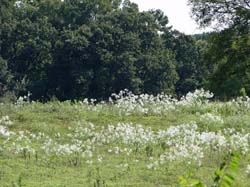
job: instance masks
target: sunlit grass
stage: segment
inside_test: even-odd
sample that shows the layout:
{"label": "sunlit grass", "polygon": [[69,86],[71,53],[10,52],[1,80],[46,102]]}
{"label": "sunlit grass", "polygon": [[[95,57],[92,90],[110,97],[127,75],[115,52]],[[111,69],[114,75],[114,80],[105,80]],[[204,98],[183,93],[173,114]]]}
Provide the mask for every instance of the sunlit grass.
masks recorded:
{"label": "sunlit grass", "polygon": [[[179,186],[178,177],[189,175],[204,182],[208,185],[212,184],[215,169],[219,167],[221,161],[228,153],[236,151],[241,153],[240,168],[235,185],[241,187],[247,187],[250,182],[249,172],[250,156],[250,113],[248,100],[241,100],[224,103],[220,102],[208,102],[207,98],[192,100],[192,103],[181,101],[186,104],[179,104],[171,99],[171,103],[165,104],[159,101],[142,99],[144,104],[134,101],[133,95],[129,98],[123,98],[117,102],[97,104],[73,102],[51,102],[43,104],[36,102],[31,103],[27,102],[15,104],[0,104],[0,183],[0,187],[26,186],[31,187],[44,186],[48,187],[63,186],[77,187],[84,186],[136,186],[140,187],[149,186]],[[129,105],[134,105],[132,110]],[[205,138],[203,143],[200,138]],[[162,133],[168,136],[158,135]],[[225,138],[227,143],[223,143]]]}

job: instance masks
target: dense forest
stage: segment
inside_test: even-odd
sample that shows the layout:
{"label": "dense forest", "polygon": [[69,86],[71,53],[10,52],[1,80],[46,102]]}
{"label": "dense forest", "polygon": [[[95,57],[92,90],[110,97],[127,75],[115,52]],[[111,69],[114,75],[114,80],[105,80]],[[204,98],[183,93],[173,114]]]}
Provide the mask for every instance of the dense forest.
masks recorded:
{"label": "dense forest", "polygon": [[152,10],[140,12],[137,5],[127,0],[22,0],[18,1],[8,0],[0,0],[0,97],[6,97],[24,95],[31,91],[33,100],[45,101],[55,98],[62,100],[82,99],[86,97],[101,99],[105,99],[112,93],[116,93],[126,88],[135,93],[146,93],[155,94],[163,92],[169,94],[180,96],[197,88],[205,88],[212,91],[220,99],[227,99],[240,95],[250,94],[250,0],[188,0],[194,18],[202,28],[215,23],[218,30],[214,32],[195,35],[187,35],[175,30],[169,25],[167,16],[160,10]]}

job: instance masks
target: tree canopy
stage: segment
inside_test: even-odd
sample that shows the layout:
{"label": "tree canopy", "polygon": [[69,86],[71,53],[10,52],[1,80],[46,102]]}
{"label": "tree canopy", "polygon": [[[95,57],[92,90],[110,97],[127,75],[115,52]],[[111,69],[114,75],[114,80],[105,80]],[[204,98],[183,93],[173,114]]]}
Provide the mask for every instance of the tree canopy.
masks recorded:
{"label": "tree canopy", "polygon": [[206,56],[208,62],[214,66],[210,76],[210,89],[216,93],[219,96],[223,98],[239,96],[240,90],[244,89],[248,93],[250,93],[250,89],[249,84],[250,84],[249,69],[250,58],[249,54],[250,50],[250,1],[248,0],[189,0],[195,20],[202,26],[208,26],[213,22],[220,26],[220,31],[212,34],[209,40],[209,45]]}
{"label": "tree canopy", "polygon": [[25,94],[30,90],[33,99],[45,101],[55,97],[61,100],[81,99],[87,97],[102,99],[108,98],[110,94],[126,88],[136,93],[144,93],[157,94],[161,92],[180,96],[195,89],[204,87],[213,91],[221,98],[226,98],[238,96],[243,87],[250,94],[249,58],[250,51],[249,0],[188,0],[192,10],[193,16],[200,26],[208,26],[214,23],[220,25],[220,31],[195,35],[188,35],[172,29],[168,22],[168,17],[160,10],[152,10],[140,12],[136,4],[126,0],[26,0],[15,1],[1,0],[0,6],[0,97],[12,92],[17,96]]}
{"label": "tree canopy", "polygon": [[[172,51],[165,48],[159,32],[168,32],[168,18],[159,10],[153,10],[145,12],[140,12],[137,5],[128,1],[122,1],[97,0],[93,1],[83,0],[66,1],[52,0],[47,0],[41,1],[35,0],[33,1],[19,1],[5,6],[10,6],[11,14],[11,19],[5,21],[1,26],[1,57],[8,63],[7,67],[13,76],[14,88],[9,85],[9,89],[14,90],[17,94],[21,94],[28,90],[32,92],[33,99],[48,99],[55,96],[59,99],[74,99],[86,97],[106,98],[112,93],[126,88],[136,92],[156,93],[161,92],[175,93],[175,86],[178,76],[175,68],[176,64],[176,60]],[[4,80],[2,84],[8,84]]]}
{"label": "tree canopy", "polygon": [[193,16],[198,23],[202,26],[207,26],[214,22],[220,25],[221,26],[227,26],[229,27],[236,24],[240,24],[245,26],[249,26],[250,24],[250,1],[248,0],[189,0],[189,4],[191,5]]}

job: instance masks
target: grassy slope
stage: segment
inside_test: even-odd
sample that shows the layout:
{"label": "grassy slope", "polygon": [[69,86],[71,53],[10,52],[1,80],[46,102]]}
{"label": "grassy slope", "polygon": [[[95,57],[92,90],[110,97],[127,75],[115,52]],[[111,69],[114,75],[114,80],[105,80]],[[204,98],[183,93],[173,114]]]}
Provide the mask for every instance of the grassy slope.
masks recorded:
{"label": "grassy slope", "polygon": [[[17,186],[38,187],[38,186],[49,187],[74,187],[93,186],[99,179],[101,182],[105,181],[105,185],[110,186],[152,187],[159,186],[178,186],[178,176],[193,173],[197,177],[208,183],[211,183],[214,171],[219,165],[222,157],[215,155],[211,155],[205,159],[204,163],[201,168],[191,166],[176,164],[170,164],[158,171],[150,170],[145,169],[145,164],[143,160],[145,156],[139,154],[134,157],[142,159],[142,162],[136,163],[130,160],[125,156],[109,156],[100,148],[99,152],[106,156],[102,164],[95,163],[91,166],[83,163],[77,166],[72,165],[60,158],[51,158],[48,160],[40,158],[37,161],[34,157],[24,159],[22,156],[14,156],[0,151],[0,187]],[[168,112],[163,115],[144,115],[136,114],[129,116],[120,116],[111,109],[105,109],[101,112],[97,112],[80,109],[82,110],[75,109],[75,106],[68,103],[57,103],[41,104],[37,103],[17,109],[12,106],[0,106],[0,116],[9,115],[14,124],[10,129],[14,131],[28,130],[33,133],[42,132],[52,135],[58,132],[62,133],[66,133],[68,127],[73,127],[79,122],[92,122],[98,127],[110,124],[116,124],[119,122],[131,122],[156,129],[165,129],[170,126],[192,121],[197,121],[201,130],[212,130],[216,131],[225,127],[233,127],[237,129],[245,128],[246,132],[250,132],[250,112],[243,112],[237,111],[227,106],[220,107],[216,107],[215,104],[205,109],[193,107],[182,108],[177,111]],[[217,114],[222,116],[225,122],[222,127],[212,126],[208,126],[199,120],[200,114],[217,111]],[[236,186],[243,187],[247,187],[250,183],[250,179],[246,179],[246,175],[244,171],[245,164],[249,158],[245,158],[241,161],[242,167],[237,178],[237,182]],[[126,171],[114,166],[127,161],[130,166]]]}

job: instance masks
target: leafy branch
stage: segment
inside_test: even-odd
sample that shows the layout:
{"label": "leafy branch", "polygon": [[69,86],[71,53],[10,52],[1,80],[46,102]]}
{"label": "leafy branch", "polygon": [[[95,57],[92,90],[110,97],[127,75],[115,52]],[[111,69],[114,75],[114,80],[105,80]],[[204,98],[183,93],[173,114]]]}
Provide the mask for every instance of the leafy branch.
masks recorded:
{"label": "leafy branch", "polygon": [[[213,181],[213,185],[210,187],[233,187],[233,183],[234,183],[236,179],[234,176],[234,174],[238,171],[240,156],[237,154],[233,154],[235,153],[228,155],[220,165],[219,170],[218,168],[215,172],[215,177]],[[182,187],[207,187],[207,185],[201,181],[196,179],[190,179],[190,177],[186,178],[181,176],[180,178],[179,176],[179,182]]]}

